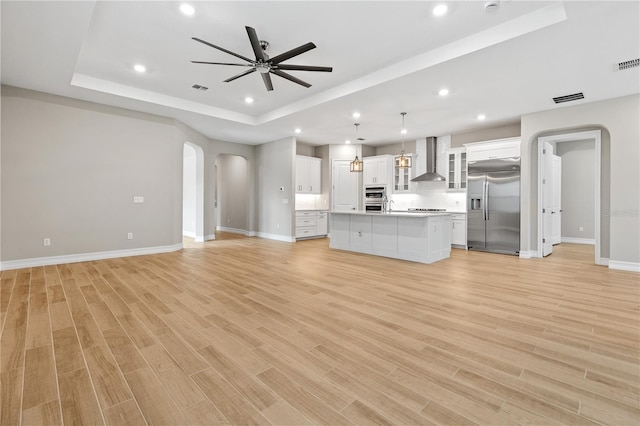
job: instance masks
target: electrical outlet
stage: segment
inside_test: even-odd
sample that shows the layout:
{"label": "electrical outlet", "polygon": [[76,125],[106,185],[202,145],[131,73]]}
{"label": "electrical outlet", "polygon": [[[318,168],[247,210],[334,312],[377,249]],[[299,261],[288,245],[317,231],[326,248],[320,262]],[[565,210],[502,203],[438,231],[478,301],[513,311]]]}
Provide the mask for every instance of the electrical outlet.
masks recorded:
{"label": "electrical outlet", "polygon": [[133,198],[133,202],[136,203],[144,203],[144,197],[142,196],[134,196]]}
{"label": "electrical outlet", "polygon": [[584,231],[584,228],[583,227],[579,227],[579,231],[582,232]]}
{"label": "electrical outlet", "polygon": [[279,224],[280,223],[276,224],[276,228],[279,229]]}
{"label": "electrical outlet", "polygon": [[43,245],[46,246],[51,246],[51,239],[49,238],[44,238],[43,241]]}
{"label": "electrical outlet", "polygon": [[133,233],[131,232],[130,231],[127,235],[127,239],[130,240],[134,239],[133,238]]}

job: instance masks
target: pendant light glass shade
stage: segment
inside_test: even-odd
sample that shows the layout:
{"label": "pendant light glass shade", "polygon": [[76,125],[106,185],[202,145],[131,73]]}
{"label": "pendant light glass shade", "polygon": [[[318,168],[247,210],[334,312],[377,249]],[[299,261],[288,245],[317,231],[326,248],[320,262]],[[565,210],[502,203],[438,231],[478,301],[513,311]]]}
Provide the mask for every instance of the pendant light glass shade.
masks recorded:
{"label": "pendant light glass shade", "polygon": [[[350,163],[350,172],[363,172],[363,161],[358,158],[358,155],[356,155],[354,160]],[[359,123],[354,123],[354,124],[356,128],[356,140],[358,139],[357,136]]]}
{"label": "pendant light glass shade", "polygon": [[395,157],[395,167],[402,169],[407,169],[412,167],[412,158],[406,155],[405,152],[404,140],[404,136],[407,132],[405,127],[404,118],[407,113],[405,112],[401,112],[402,120],[402,126],[401,130],[402,138],[402,145],[401,154]]}
{"label": "pendant light glass shade", "polygon": [[363,161],[359,159],[357,155],[356,155],[355,159],[351,162],[350,163],[350,171],[353,172],[363,172]]}

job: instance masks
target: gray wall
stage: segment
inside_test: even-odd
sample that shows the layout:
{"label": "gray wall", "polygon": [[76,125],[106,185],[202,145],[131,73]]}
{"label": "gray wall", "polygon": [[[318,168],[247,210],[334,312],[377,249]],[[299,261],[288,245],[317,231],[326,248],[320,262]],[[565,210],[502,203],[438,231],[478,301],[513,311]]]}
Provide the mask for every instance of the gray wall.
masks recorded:
{"label": "gray wall", "polygon": [[182,215],[183,227],[183,235],[191,237],[195,237],[196,233],[197,214],[196,213],[197,199],[196,201],[197,183],[196,156],[195,149],[188,144],[184,144],[183,165],[183,211]]}
{"label": "gray wall", "polygon": [[238,230],[248,231],[248,215],[249,189],[247,161],[242,156],[222,154],[218,156],[217,164],[218,176],[219,180],[217,189],[218,199],[219,226],[226,228],[232,228]]}
{"label": "gray wall", "polygon": [[640,188],[637,184],[640,180],[640,95],[634,95],[540,112],[522,116],[522,140],[521,151],[522,155],[521,204],[521,249],[532,251],[537,250],[537,137],[551,133],[569,133],[587,128],[603,127],[602,153],[603,157],[601,221],[601,256],[612,261],[640,263]]}
{"label": "gray wall", "polygon": [[296,154],[299,155],[313,157],[315,156],[315,147],[311,145],[305,144],[297,141],[296,146]]}
{"label": "gray wall", "polygon": [[[2,260],[6,261],[62,255],[174,245],[181,243],[182,181],[183,145],[174,141],[174,120],[66,98],[4,86],[2,90],[2,176]],[[144,204],[133,204],[133,196],[144,196]],[[51,238],[52,246],[44,247],[42,238]],[[134,232],[134,240],[127,240],[127,232]]]}
{"label": "gray wall", "polygon": [[466,143],[478,142],[483,141],[506,138],[517,137],[521,135],[521,125],[519,121],[507,125],[489,128],[479,128],[472,131],[461,133],[451,135],[451,147],[461,147]]}
{"label": "gray wall", "polygon": [[[400,155],[402,148],[402,143],[395,143],[393,144],[384,145],[380,146],[376,146],[375,153],[374,155],[392,155],[396,156]],[[405,153],[416,153],[416,143],[414,139],[409,141],[405,141]]]}
{"label": "gray wall", "polygon": [[[562,161],[561,191],[562,209],[561,237],[588,239],[595,239],[595,184],[596,180],[595,169],[595,144],[593,140],[585,141],[564,141],[556,144],[555,154],[561,157]],[[583,226],[583,231],[578,230]]]}
{"label": "gray wall", "polygon": [[[259,213],[258,222],[259,233],[282,237],[286,240],[294,239],[294,217],[295,195],[294,188],[295,182],[294,169],[296,150],[296,139],[292,137],[256,146],[258,209]],[[281,186],[284,190],[280,191]]]}

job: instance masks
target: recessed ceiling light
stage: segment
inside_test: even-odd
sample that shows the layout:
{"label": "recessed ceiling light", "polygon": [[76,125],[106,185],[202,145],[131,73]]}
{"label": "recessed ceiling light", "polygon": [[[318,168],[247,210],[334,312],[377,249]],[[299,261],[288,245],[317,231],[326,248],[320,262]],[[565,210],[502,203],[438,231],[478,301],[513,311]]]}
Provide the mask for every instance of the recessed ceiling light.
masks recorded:
{"label": "recessed ceiling light", "polygon": [[297,128],[293,131],[297,134],[301,133],[301,129],[299,128]]}
{"label": "recessed ceiling light", "polygon": [[361,114],[358,112],[354,112],[352,115],[353,118],[360,118]]}
{"label": "recessed ceiling light", "polygon": [[441,96],[447,96],[449,94],[449,90],[447,88],[443,88],[439,90],[438,94]]}
{"label": "recessed ceiling light", "polygon": [[486,115],[482,114],[479,114],[477,117],[478,120],[484,120],[486,119]]}
{"label": "recessed ceiling light", "polygon": [[195,10],[191,5],[187,4],[182,4],[180,7],[180,11],[184,14],[188,16],[190,16],[194,14],[195,12]]}
{"label": "recessed ceiling light", "polygon": [[246,103],[250,104],[254,102],[254,99],[251,97],[247,97],[244,99]]}
{"label": "recessed ceiling light", "polygon": [[350,144],[351,142],[351,141],[347,139],[346,141],[345,139],[345,144]]}
{"label": "recessed ceiling light", "polygon": [[146,72],[146,67],[140,64],[136,64],[135,66],[134,64],[134,70],[140,73],[142,73]]}
{"label": "recessed ceiling light", "polygon": [[443,4],[441,4],[437,6],[432,11],[435,16],[442,16],[447,13],[448,9],[447,5]]}
{"label": "recessed ceiling light", "polygon": [[401,129],[401,134],[407,134],[407,130],[408,129],[405,128]]}

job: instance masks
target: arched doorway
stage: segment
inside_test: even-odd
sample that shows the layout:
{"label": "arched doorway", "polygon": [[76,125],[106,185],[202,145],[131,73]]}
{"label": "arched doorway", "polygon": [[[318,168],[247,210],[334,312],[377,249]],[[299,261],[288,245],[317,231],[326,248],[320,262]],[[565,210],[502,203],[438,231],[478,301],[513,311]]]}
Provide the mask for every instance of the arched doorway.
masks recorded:
{"label": "arched doorway", "polygon": [[185,142],[183,150],[183,225],[183,236],[193,238],[197,242],[204,242],[204,153],[201,147],[191,143]]}

